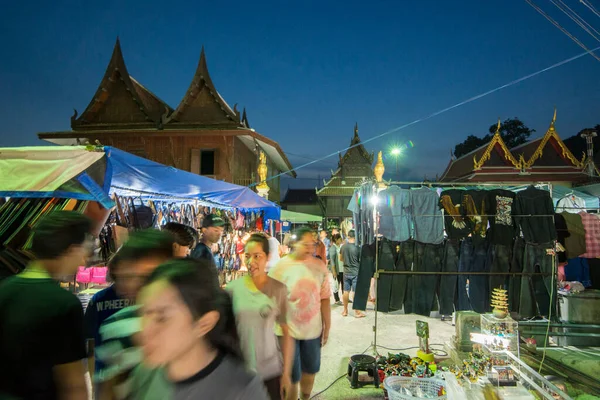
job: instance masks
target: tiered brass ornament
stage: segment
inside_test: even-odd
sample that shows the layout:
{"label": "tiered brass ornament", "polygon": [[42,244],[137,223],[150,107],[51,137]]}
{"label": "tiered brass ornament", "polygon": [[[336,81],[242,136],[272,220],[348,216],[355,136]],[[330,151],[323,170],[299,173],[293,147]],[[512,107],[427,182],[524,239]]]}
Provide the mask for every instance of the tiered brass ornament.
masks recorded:
{"label": "tiered brass ornament", "polygon": [[508,299],[507,290],[500,288],[494,288],[492,294],[491,300],[491,304],[493,308],[493,315],[497,318],[501,319],[505,318],[508,314]]}

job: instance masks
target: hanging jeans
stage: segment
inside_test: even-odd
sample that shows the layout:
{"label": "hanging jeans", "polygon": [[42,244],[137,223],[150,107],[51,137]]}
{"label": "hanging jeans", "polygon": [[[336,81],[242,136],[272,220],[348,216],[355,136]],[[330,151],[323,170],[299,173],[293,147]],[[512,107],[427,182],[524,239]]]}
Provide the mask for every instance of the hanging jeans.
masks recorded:
{"label": "hanging jeans", "polygon": [[[413,305],[413,312],[417,314],[429,317],[434,305],[439,279],[439,275],[414,275],[411,283],[412,289]],[[442,268],[443,254],[444,245],[438,244],[428,244],[416,242],[415,247],[414,271],[435,272],[440,272]]]}
{"label": "hanging jeans", "polygon": [[[409,275],[393,275],[392,282],[392,290],[390,302],[390,308],[392,311],[403,309],[406,297],[407,286]],[[414,256],[415,243],[412,239],[404,242],[400,242],[398,245],[399,250],[397,256],[395,266],[395,271],[412,271]]]}
{"label": "hanging jeans", "polygon": [[[459,275],[457,279],[457,311],[468,311],[472,310],[471,304],[469,298],[468,285],[469,275]],[[472,267],[473,257],[473,244],[471,238],[467,238],[462,241],[460,248],[460,254],[458,264],[458,272],[470,272]]]}
{"label": "hanging jeans", "polygon": [[[492,260],[490,272],[495,272],[506,273],[510,272],[512,257],[512,248],[508,246],[498,244],[493,246],[492,251]],[[493,275],[489,277],[489,286],[490,290],[497,288],[507,289],[508,279],[508,275]]]}
{"label": "hanging jeans", "polygon": [[[510,276],[508,283],[509,293],[509,309],[513,312],[518,312],[520,307],[521,276]],[[513,248],[513,255],[510,270],[510,272],[517,273],[523,272],[524,259],[525,255],[525,240],[519,237],[515,241]]]}
{"label": "hanging jeans", "polygon": [[[376,284],[376,299],[377,311],[379,311],[387,313],[394,310],[390,308],[393,290],[393,280],[396,275],[388,274],[380,274]],[[396,248],[397,242],[392,242],[386,239],[381,239],[379,242],[379,251],[377,259],[378,267],[377,265],[376,270],[395,271]]]}
{"label": "hanging jeans", "polygon": [[359,270],[353,304],[353,310],[366,311],[367,302],[369,297],[370,286],[375,270],[375,245],[370,245],[366,244],[362,246]]}
{"label": "hanging jeans", "polygon": [[519,313],[522,318],[529,318],[539,316],[548,317],[551,311],[552,318],[556,318],[556,280],[554,264],[556,258],[549,254],[549,250],[554,249],[554,243],[551,242],[543,244],[526,244],[523,271],[525,273],[531,273],[538,272],[551,274],[548,276],[523,276],[521,281],[520,304]]}
{"label": "hanging jeans", "polygon": [[[472,310],[478,313],[486,313],[490,307],[489,280],[489,276],[485,275],[469,275],[469,297],[472,308]],[[491,253],[489,243],[488,241],[479,241],[474,244],[473,257],[472,272],[489,272],[491,263]]]}
{"label": "hanging jeans", "polygon": [[[454,312],[454,307],[457,290],[457,275],[441,275],[440,280],[439,298],[440,304],[440,314],[445,316],[450,315]],[[458,271],[458,267],[460,246],[460,241],[450,239],[446,241],[444,248],[444,255],[442,268],[442,272],[454,272]]]}

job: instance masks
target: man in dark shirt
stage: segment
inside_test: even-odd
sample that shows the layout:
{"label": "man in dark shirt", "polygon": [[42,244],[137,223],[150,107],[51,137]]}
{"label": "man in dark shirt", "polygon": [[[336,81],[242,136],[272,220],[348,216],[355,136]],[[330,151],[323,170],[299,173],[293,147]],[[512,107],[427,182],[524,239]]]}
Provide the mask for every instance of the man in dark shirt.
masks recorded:
{"label": "man in dark shirt", "polygon": [[74,275],[79,265],[85,265],[85,259],[91,252],[93,243],[91,233],[92,223],[86,216],[70,211],[55,211],[42,218],[34,228],[31,250],[36,258],[21,274],[8,278],[0,284],[0,398],[37,399],[88,399],[88,394],[85,379],[85,369],[83,360],[86,356],[83,329],[83,311],[81,303],[76,296],[60,287],[54,278],[59,276]]}
{"label": "man in dark shirt", "polygon": [[[348,316],[348,308],[350,291],[355,292],[356,288],[360,262],[360,250],[356,244],[355,231],[351,230],[348,234],[348,242],[341,247],[341,261],[343,262],[344,270],[344,282],[343,303],[344,309],[341,316]],[[355,318],[363,318],[365,315],[361,310],[355,310]]]}
{"label": "man in dark shirt", "polygon": [[191,258],[200,260],[204,259],[210,262],[214,269],[215,277],[218,282],[218,274],[216,262],[212,250],[213,245],[219,242],[223,234],[226,223],[221,217],[216,214],[210,214],[205,216],[202,222],[201,230],[202,236],[200,241],[191,254]]}

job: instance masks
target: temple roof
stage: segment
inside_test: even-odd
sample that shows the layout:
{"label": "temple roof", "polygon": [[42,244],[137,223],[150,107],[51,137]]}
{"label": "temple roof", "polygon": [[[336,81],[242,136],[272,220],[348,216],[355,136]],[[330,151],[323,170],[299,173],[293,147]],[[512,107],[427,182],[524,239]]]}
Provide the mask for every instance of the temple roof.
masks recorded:
{"label": "temple roof", "polygon": [[[580,161],[576,158],[562,141],[555,128],[556,110],[549,128],[544,136],[508,150],[500,134],[500,121],[496,132],[490,142],[455,160],[451,160],[440,180],[445,181],[476,180],[522,180],[529,175],[529,179],[542,179],[556,180],[557,174],[561,174],[560,179],[564,179],[564,174],[581,175],[585,162],[585,155]],[[556,169],[556,174],[551,173]]]}
{"label": "temple roof", "polygon": [[351,140],[350,145],[351,148],[347,150],[343,157],[340,154],[338,166],[342,167],[341,166],[347,162],[358,163],[363,163],[367,164],[372,165],[374,158],[374,154],[367,151],[362,143],[358,134],[358,125],[356,122],[354,129],[354,134]]}
{"label": "temple roof", "polygon": [[124,61],[119,39],[117,38],[112,55],[104,76],[94,96],[85,110],[78,118],[77,110],[71,118],[71,129],[99,129],[112,125],[121,125],[138,127],[145,126],[155,126],[161,122],[161,118],[173,111],[167,104],[130,76]]}
{"label": "temple roof", "polygon": [[[202,47],[200,59],[191,83],[182,100],[176,109],[168,118],[167,123],[172,124],[190,124],[195,125],[200,124],[204,126],[208,125],[234,127],[243,125],[240,121],[240,114],[235,107],[232,109],[222,97],[216,89],[213,83],[208,70],[204,48]],[[247,124],[247,116],[245,120]]]}

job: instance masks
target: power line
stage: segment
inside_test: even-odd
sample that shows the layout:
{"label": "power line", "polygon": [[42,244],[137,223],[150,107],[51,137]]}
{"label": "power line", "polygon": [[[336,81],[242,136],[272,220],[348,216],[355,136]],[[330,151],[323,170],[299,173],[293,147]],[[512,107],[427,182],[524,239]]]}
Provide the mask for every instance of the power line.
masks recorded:
{"label": "power line", "polygon": [[600,14],[596,8],[590,3],[584,0],[580,0],[580,2],[586,6],[589,9],[597,16],[600,17]]}
{"label": "power line", "polygon": [[525,0],[528,4],[544,17],[556,27],[560,30],[572,40],[586,51],[586,54],[589,54],[599,61],[600,61],[600,57],[596,56],[593,52],[597,49],[590,50],[581,42],[567,30],[563,27],[555,20],[546,13],[531,0]]}
{"label": "power line", "polygon": [[[600,37],[600,33],[586,21],[576,12],[561,0],[549,0],[579,26],[594,38],[595,40],[600,42],[599,35]],[[594,31],[596,35],[590,31],[590,29]]]}
{"label": "power line", "polygon": [[[454,109],[470,103],[494,93],[512,86],[556,68],[569,63],[590,54],[594,51],[600,50],[600,46],[563,60],[537,71],[477,95],[446,108],[440,110],[418,119],[358,143],[347,147],[313,161],[306,163],[288,171],[276,175],[266,180],[271,180],[283,175],[287,174],[294,170],[298,170],[302,168],[306,167],[350,149],[381,138],[387,135],[394,133],[411,126],[423,122]],[[251,187],[257,185],[257,182],[248,186]]]}

